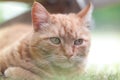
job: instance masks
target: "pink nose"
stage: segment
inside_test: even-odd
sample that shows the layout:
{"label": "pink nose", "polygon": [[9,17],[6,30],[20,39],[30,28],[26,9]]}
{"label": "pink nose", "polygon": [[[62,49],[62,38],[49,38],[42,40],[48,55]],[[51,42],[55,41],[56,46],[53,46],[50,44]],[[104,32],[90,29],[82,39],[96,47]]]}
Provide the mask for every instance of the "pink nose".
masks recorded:
{"label": "pink nose", "polygon": [[64,55],[69,59],[75,54],[72,53],[69,53],[67,54]]}

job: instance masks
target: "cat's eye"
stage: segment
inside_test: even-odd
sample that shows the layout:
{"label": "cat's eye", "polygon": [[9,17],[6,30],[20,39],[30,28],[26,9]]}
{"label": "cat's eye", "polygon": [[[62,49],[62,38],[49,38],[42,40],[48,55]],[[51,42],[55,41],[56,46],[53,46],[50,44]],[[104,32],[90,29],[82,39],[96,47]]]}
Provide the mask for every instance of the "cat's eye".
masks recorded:
{"label": "cat's eye", "polygon": [[61,40],[57,37],[51,37],[50,40],[53,44],[60,44],[61,42]]}
{"label": "cat's eye", "polygon": [[79,39],[74,41],[74,45],[82,45],[83,43],[83,39]]}

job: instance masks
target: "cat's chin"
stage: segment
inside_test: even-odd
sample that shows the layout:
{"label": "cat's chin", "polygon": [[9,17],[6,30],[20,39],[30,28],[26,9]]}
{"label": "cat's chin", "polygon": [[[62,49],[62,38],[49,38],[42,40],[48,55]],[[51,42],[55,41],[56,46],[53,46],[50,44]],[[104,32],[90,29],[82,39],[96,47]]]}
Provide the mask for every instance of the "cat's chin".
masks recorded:
{"label": "cat's chin", "polygon": [[71,63],[67,61],[66,61],[63,63],[53,62],[53,66],[58,67],[56,68],[68,69],[76,67],[75,66],[75,64],[73,63]]}
{"label": "cat's chin", "polygon": [[70,69],[77,68],[80,63],[81,65],[81,62],[74,61],[64,60],[56,61],[58,60],[52,62],[53,66],[58,67],[56,68],[66,69]]}

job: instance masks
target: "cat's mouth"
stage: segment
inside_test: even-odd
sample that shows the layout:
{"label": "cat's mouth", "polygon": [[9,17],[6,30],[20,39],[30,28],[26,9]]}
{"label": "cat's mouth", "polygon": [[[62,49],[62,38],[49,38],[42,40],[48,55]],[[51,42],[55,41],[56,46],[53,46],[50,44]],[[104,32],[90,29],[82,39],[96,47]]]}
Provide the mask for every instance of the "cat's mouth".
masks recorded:
{"label": "cat's mouth", "polygon": [[62,62],[60,61],[55,61],[51,63],[53,64],[52,65],[56,67],[62,68],[66,68],[65,69],[74,67],[75,64],[71,62],[67,61]]}
{"label": "cat's mouth", "polygon": [[56,67],[64,69],[68,69],[77,67],[84,62],[84,59],[79,57],[72,58],[68,60],[67,58],[61,58],[63,57],[59,58],[61,57],[57,58],[51,58],[51,60],[50,60],[52,65]]}

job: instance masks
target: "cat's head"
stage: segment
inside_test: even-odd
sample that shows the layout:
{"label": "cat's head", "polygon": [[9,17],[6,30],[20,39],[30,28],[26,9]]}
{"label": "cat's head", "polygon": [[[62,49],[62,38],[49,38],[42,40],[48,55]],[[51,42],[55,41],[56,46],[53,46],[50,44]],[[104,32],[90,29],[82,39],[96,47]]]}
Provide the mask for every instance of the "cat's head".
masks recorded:
{"label": "cat's head", "polygon": [[88,27],[90,26],[89,23],[91,19],[92,13],[92,7],[91,3],[85,8],[77,14],[72,13],[70,14],[52,14],[47,11],[42,5],[36,2],[33,5],[32,12],[32,16],[34,32],[32,36],[31,45],[31,51],[33,55],[34,58],[38,58],[47,60],[55,65],[55,66],[64,67],[68,65],[68,67],[75,65],[79,63],[83,63],[88,55],[90,44],[90,31]]}

